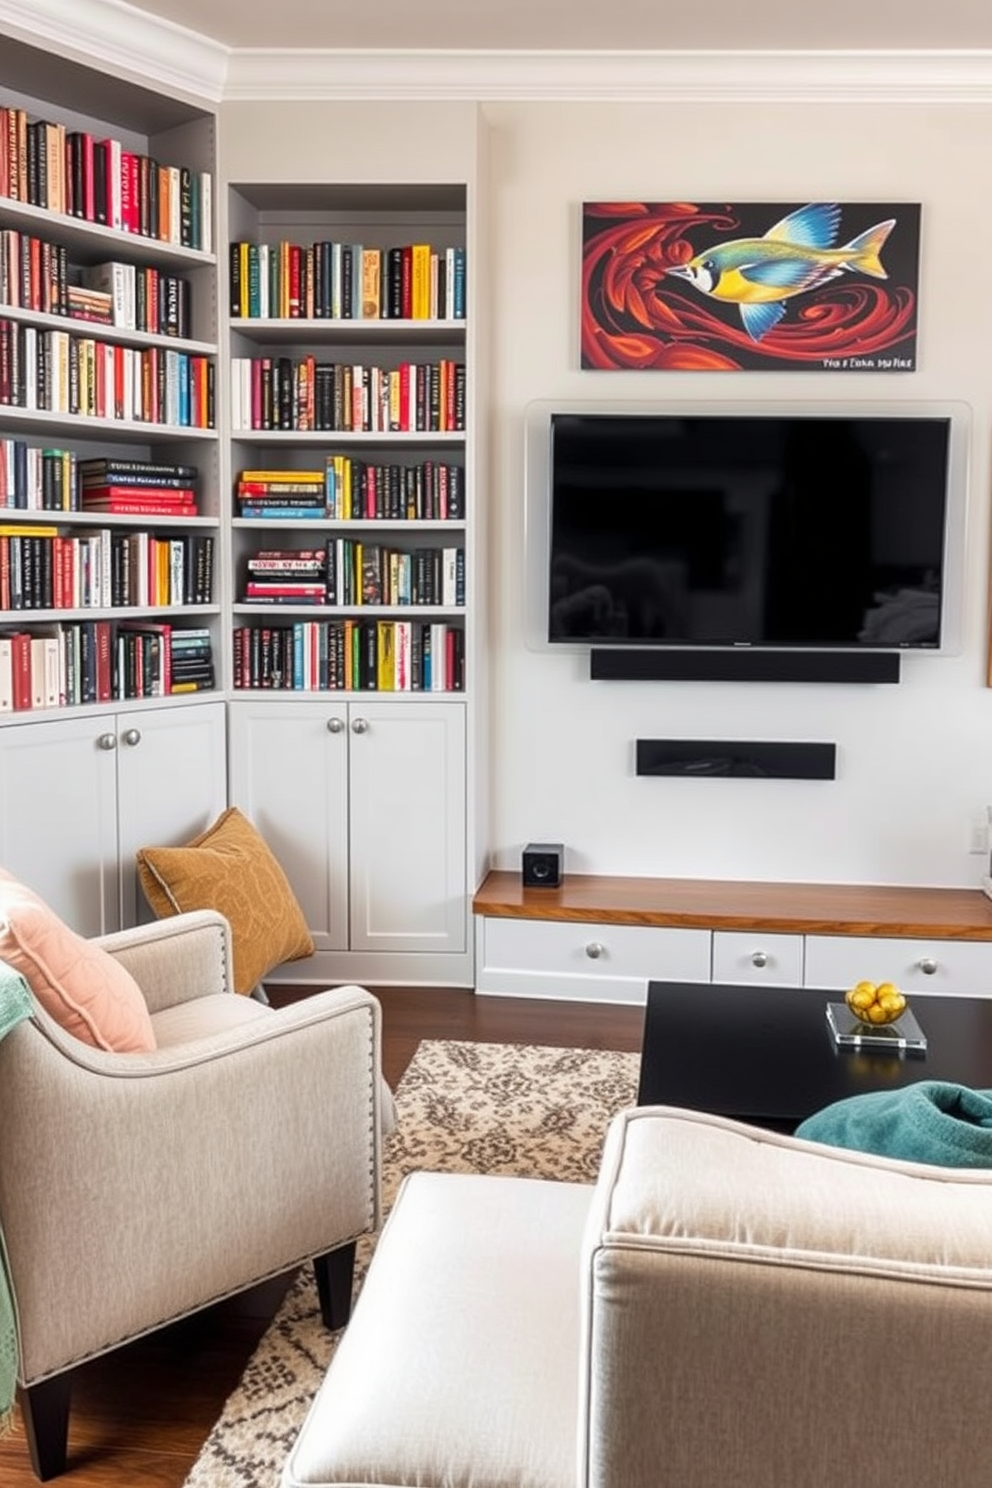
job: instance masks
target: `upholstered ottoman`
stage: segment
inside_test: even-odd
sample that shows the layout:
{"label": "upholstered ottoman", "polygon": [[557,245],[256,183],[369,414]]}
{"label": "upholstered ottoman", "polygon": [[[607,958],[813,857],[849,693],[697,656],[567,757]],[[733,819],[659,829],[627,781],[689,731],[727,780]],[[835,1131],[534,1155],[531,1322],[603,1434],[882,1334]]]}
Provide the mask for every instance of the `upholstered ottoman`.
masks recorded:
{"label": "upholstered ottoman", "polygon": [[325,1485],[469,1484],[476,1488],[575,1488],[579,1397],[579,1257],[593,1186],[499,1177],[418,1173],[406,1180],[386,1224],[352,1318],[284,1470],[283,1488]]}

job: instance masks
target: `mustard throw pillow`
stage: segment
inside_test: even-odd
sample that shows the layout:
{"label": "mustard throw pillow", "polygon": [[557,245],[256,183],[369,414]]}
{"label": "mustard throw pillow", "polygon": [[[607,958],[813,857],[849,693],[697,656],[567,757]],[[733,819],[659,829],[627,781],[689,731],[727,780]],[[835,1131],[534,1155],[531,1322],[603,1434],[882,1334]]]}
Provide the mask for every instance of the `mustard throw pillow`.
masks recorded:
{"label": "mustard throw pillow", "polygon": [[232,807],[185,847],[144,847],[136,853],[138,877],[149,905],[159,918],[199,909],[214,909],[226,916],[232,931],[235,991],[248,994],[276,965],[313,954],[315,947],[301,909],[285,874],[259,832],[241,811]]}
{"label": "mustard throw pillow", "polygon": [[55,1021],[73,1036],[97,1048],[115,1052],[147,1052],[157,1047],[150,1015],[141,989],[126,968],[103,948],[72,931],[39,896],[6,871],[0,869],[0,958],[24,977],[37,1001]]}

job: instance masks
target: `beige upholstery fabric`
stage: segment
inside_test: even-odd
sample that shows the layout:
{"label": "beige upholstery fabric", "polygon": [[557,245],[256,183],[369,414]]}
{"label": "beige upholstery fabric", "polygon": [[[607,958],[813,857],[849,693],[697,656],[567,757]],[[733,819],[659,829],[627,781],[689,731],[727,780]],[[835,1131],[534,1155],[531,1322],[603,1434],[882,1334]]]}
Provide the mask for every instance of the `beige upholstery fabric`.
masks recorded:
{"label": "beige upholstery fabric", "polygon": [[839,1488],[988,1487],[992,1449],[986,1385],[992,1373],[992,1172],[937,1169],[825,1148],[695,1112],[647,1107],[623,1113],[612,1123],[595,1190],[516,1180],[416,1174],[406,1184],[375,1257],[353,1321],[285,1468],[282,1488],[351,1485],[434,1488]]}
{"label": "beige upholstery fabric", "polygon": [[571,1488],[574,1478],[578,1314],[575,1302],[579,1249],[592,1192],[588,1186],[441,1174],[418,1174],[406,1181],[388,1220],[357,1306],[287,1468],[286,1484],[416,1483],[486,1488]]}
{"label": "beige upholstery fabric", "polygon": [[230,933],[220,915],[200,911],[102,939],[101,944],[126,964],[145,993],[161,1045],[150,1053],[114,1054],[88,1047],[65,1033],[41,1009],[0,1041],[0,1214],[20,1320],[20,1383],[31,1384],[206,1304],[348,1242],[378,1225],[381,1126],[380,1011],[375,998],[357,986],[322,992],[278,1011],[236,996],[230,991]]}

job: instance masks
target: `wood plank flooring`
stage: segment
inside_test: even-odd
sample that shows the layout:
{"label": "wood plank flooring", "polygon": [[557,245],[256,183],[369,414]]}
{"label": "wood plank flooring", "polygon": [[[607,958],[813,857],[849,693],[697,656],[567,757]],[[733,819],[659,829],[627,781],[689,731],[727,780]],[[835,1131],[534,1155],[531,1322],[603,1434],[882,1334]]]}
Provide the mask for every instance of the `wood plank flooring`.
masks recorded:
{"label": "wood plank flooring", "polygon": [[[181,1488],[205,1438],[285,1292],[289,1277],[260,1287],[80,1368],[74,1377],[69,1447],[69,1471],[58,1481],[76,1488]],[[390,988],[376,990],[383,1007],[383,1068],[395,1088],[422,1038],[525,1043],[638,1051],[641,1043],[643,1009],[477,996],[467,990]],[[5,1488],[36,1488],[20,1420],[12,1436],[0,1442],[0,1483]],[[312,989],[271,989],[272,1002],[282,1003],[308,994]]]}

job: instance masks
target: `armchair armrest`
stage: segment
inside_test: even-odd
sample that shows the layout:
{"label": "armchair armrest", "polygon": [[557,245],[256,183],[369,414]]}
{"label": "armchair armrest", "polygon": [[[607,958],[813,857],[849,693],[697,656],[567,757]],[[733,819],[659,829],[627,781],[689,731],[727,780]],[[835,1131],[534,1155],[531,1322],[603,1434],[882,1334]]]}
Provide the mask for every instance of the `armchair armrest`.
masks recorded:
{"label": "armchair armrest", "polygon": [[[370,993],[354,987],[323,993],[199,1040],[145,1054],[118,1055],[76,1043],[69,1059],[64,1038],[53,1042],[40,1020],[21,1023],[0,1044],[0,1205],[23,1337],[22,1378],[36,1379],[354,1239],[380,1223],[380,1007]],[[44,1202],[28,1199],[33,1175],[44,1175]]]}
{"label": "armchair armrest", "polygon": [[150,1011],[154,1013],[193,998],[232,990],[232,951],[230,927],[225,917],[213,910],[197,910],[99,937],[93,940],[122,963],[139,984]]}

